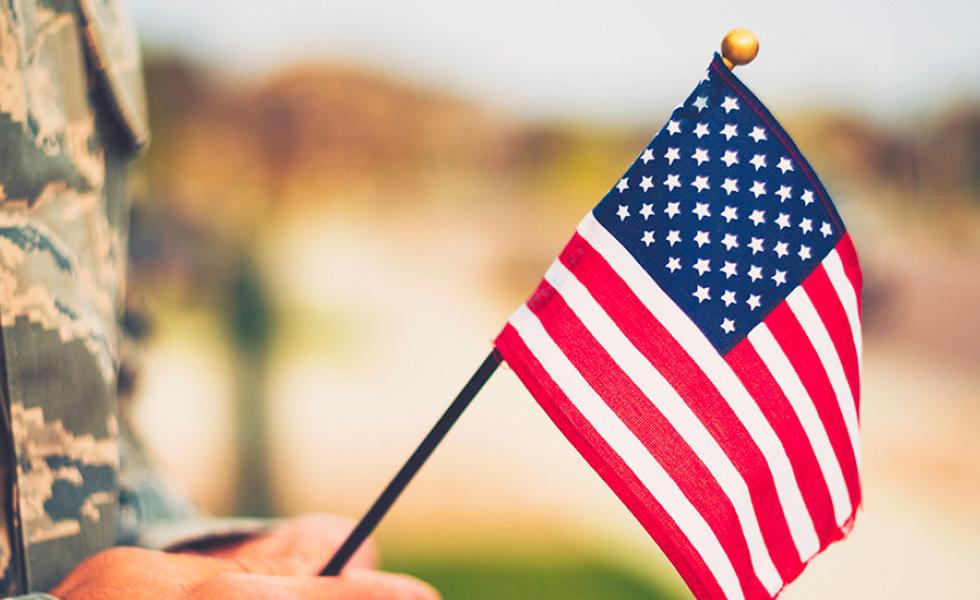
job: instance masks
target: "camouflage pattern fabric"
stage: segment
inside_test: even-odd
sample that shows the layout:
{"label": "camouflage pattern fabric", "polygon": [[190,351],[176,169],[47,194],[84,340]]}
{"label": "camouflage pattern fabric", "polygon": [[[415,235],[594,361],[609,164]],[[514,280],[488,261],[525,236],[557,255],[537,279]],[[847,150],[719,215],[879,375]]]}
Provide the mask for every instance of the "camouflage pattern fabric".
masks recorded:
{"label": "camouflage pattern fabric", "polygon": [[[124,189],[126,163],[148,139],[137,43],[113,0],[5,0],[0,7],[0,349],[3,434],[0,444],[0,473],[4,503],[0,507],[0,595],[51,589],[82,559],[117,542],[120,532],[119,420],[116,394],[120,355],[119,319],[123,304],[128,209]],[[135,529],[146,511],[131,494],[125,504],[130,529]],[[135,488],[154,490],[144,477],[129,477]]]}

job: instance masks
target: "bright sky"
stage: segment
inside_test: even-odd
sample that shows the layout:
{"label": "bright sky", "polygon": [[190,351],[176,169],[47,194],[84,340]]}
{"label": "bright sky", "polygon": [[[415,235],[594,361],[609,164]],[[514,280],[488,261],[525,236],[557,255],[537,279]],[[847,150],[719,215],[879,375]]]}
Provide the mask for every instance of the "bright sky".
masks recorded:
{"label": "bright sky", "polygon": [[853,107],[887,119],[901,119],[958,101],[980,98],[980,5],[976,0],[915,1],[909,0],[820,0],[808,2],[598,0],[410,0],[167,0],[126,0],[147,44],[156,47],[175,47],[219,67],[246,74],[258,73],[295,60],[343,60],[367,64],[409,79],[431,82],[527,115],[630,121],[662,118],[665,103],[676,104],[694,86],[725,31],[739,25],[755,30],[762,43],[760,58],[738,72],[778,113],[780,106],[826,105]]}

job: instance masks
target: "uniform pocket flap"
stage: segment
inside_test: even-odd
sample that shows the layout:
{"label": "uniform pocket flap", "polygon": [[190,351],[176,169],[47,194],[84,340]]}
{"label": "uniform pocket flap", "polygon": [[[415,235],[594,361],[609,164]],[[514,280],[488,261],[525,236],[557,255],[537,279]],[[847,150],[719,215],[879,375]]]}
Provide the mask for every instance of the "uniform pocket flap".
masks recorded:
{"label": "uniform pocket flap", "polygon": [[139,45],[137,35],[118,0],[80,0],[88,50],[93,64],[107,89],[109,102],[130,139],[131,145],[140,150],[148,144],[150,135]]}

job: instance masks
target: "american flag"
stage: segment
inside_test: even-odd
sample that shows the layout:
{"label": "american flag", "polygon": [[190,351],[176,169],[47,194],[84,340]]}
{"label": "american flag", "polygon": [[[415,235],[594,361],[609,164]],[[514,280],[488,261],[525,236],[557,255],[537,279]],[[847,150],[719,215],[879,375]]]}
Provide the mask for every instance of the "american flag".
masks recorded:
{"label": "american flag", "polygon": [[861,498],[859,421],[861,274],[854,247],[828,194],[792,140],[766,108],[716,55],[702,80],[601,202],[586,216],[531,298],[515,312],[495,342],[498,350],[553,421],[649,532],[698,598],[772,598],[797,576],[812,557],[849,531]]}

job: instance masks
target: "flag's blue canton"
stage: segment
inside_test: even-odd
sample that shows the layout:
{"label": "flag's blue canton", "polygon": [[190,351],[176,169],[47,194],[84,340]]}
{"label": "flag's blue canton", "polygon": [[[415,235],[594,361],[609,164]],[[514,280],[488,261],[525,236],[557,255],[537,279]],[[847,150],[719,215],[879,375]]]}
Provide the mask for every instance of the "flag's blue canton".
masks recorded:
{"label": "flag's blue canton", "polygon": [[597,220],[620,241],[665,291],[684,310],[723,355],[735,346],[819,264],[844,234],[841,221],[819,181],[788,136],[757,98],[726,69],[717,54],[702,81],[593,212]]}

